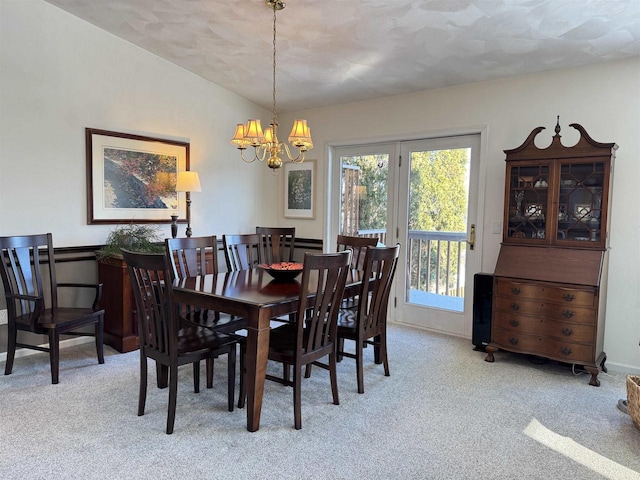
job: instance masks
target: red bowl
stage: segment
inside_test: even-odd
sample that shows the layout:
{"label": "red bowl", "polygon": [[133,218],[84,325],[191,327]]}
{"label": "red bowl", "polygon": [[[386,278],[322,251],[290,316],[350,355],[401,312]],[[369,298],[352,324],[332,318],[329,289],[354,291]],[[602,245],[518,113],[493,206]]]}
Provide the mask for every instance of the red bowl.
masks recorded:
{"label": "red bowl", "polygon": [[265,264],[261,264],[257,266],[266,271],[274,280],[281,281],[292,281],[303,271],[303,264],[294,262],[279,262],[281,263]]}

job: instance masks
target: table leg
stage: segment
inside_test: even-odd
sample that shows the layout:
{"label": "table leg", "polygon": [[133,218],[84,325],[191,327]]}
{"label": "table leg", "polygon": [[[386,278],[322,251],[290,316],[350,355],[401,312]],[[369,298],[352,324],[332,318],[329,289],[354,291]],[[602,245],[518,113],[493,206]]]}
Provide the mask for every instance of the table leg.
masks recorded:
{"label": "table leg", "polygon": [[[252,432],[257,431],[259,428],[268,354],[270,329],[270,315],[268,309],[262,309],[257,312],[258,317],[256,321],[249,320],[246,355],[246,372],[245,381],[247,397],[247,429]],[[257,328],[252,326],[257,324]]]}

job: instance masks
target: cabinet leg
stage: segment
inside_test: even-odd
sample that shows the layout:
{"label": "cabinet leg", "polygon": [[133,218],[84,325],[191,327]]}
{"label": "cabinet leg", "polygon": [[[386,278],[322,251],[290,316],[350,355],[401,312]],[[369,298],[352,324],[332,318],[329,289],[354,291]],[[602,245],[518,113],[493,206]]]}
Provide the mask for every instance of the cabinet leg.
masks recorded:
{"label": "cabinet leg", "polygon": [[600,386],[600,382],[597,377],[601,370],[598,366],[594,367],[588,366],[583,367],[591,374],[591,378],[589,382],[589,386],[590,385],[598,387]]}
{"label": "cabinet leg", "polygon": [[488,345],[485,348],[487,355],[485,358],[486,363],[487,362],[492,363],[494,362],[494,354],[498,349],[498,348]]}

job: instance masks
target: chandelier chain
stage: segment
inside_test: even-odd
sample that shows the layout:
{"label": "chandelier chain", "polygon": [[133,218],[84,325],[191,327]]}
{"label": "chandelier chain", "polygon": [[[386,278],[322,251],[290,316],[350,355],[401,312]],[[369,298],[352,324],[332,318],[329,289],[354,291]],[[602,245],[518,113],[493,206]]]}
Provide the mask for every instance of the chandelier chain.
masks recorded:
{"label": "chandelier chain", "polygon": [[274,4],[273,11],[273,80],[272,103],[272,120],[273,124],[274,134],[275,136],[276,130],[277,121],[276,104],[276,7]]}

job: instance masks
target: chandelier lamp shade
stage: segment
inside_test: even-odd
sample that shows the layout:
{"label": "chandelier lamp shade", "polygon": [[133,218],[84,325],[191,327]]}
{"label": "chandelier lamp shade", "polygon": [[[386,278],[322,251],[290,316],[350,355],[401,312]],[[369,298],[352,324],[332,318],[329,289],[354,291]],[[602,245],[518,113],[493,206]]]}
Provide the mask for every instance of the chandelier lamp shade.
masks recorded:
{"label": "chandelier lamp shade", "polygon": [[[310,130],[305,119],[296,119],[288,138],[289,143],[298,150],[297,154],[293,154],[289,145],[278,140],[278,126],[276,106],[276,12],[285,8],[285,3],[280,0],[265,0],[267,5],[273,9],[273,77],[272,104],[272,120],[269,127],[263,130],[260,119],[249,119],[246,124],[238,124],[231,142],[239,149],[243,160],[248,163],[252,163],[257,159],[261,161],[265,160],[268,167],[275,173],[281,167],[283,162],[280,155],[284,153],[288,159],[296,163],[302,163],[305,158],[305,153],[313,148]],[[254,154],[252,158],[246,158],[244,152],[249,146],[254,147]]]}

